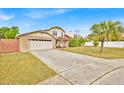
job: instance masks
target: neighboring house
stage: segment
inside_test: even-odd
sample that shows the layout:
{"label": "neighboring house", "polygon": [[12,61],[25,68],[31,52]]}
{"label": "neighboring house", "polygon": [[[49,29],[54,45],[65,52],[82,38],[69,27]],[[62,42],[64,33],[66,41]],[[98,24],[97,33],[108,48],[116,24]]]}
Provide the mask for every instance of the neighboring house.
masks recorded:
{"label": "neighboring house", "polygon": [[44,49],[48,49],[60,47],[68,47],[68,43],[71,38],[70,36],[66,35],[64,30],[62,28],[58,27],[52,27],[52,28],[45,30],[40,30],[27,33],[19,35],[20,45],[20,51],[36,50]]}

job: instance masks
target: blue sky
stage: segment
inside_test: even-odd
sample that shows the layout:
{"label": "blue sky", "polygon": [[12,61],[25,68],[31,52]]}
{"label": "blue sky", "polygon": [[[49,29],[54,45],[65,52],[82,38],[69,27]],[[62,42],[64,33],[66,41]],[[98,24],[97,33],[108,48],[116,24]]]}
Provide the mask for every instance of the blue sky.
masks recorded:
{"label": "blue sky", "polygon": [[59,26],[63,28],[66,32],[71,32],[69,31],[80,34],[84,36],[85,36],[90,33],[91,33],[90,30],[89,30],[92,25],[92,24],[101,22],[107,20],[117,20],[121,22],[123,26],[124,22],[124,9],[114,9],[116,8],[111,9],[103,8],[105,9],[99,8],[66,8],[68,9],[62,8],[19,8],[3,8],[5,9],[0,9],[0,27],[5,26],[18,26],[20,29],[20,33],[23,33],[37,30],[42,29],[47,29],[53,26]]}

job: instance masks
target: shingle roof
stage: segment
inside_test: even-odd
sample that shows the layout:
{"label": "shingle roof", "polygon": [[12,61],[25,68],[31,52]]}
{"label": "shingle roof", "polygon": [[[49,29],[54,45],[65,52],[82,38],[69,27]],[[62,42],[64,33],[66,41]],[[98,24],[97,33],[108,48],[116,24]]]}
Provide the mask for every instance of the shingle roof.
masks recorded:
{"label": "shingle roof", "polygon": [[48,31],[55,28],[61,29],[64,33],[65,32],[61,27],[55,26],[48,29],[44,30],[38,30],[30,32],[24,33],[25,34],[20,34],[19,37],[25,35],[38,32],[42,32],[45,33],[43,32],[48,33],[45,31]]}
{"label": "shingle roof", "polygon": [[61,40],[67,41],[71,39],[73,37],[71,37],[66,34],[65,33],[64,37],[59,37],[56,39]]}

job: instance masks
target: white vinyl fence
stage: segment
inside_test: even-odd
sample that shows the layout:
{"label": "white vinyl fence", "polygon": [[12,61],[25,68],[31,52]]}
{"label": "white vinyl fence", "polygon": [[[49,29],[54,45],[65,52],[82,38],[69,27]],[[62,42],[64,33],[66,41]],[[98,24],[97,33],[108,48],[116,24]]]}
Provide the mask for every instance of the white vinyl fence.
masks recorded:
{"label": "white vinyl fence", "polygon": [[[124,41],[117,41],[107,42],[108,41],[104,42],[104,47],[113,47],[124,48]],[[87,42],[86,41],[85,46],[94,46],[93,43],[94,42]],[[100,41],[98,46],[102,45],[101,44]]]}

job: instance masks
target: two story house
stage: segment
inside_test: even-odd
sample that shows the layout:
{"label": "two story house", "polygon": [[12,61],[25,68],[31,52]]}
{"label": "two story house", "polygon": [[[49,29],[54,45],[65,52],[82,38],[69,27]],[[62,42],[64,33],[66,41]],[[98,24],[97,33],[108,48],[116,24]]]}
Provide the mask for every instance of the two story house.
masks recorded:
{"label": "two story house", "polygon": [[20,45],[20,51],[26,51],[33,50],[48,49],[55,48],[68,47],[68,43],[71,38],[71,37],[64,33],[66,32],[61,28],[56,26],[57,27],[51,27],[50,29],[44,30],[40,30],[27,33],[19,35]]}

